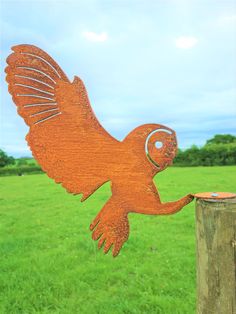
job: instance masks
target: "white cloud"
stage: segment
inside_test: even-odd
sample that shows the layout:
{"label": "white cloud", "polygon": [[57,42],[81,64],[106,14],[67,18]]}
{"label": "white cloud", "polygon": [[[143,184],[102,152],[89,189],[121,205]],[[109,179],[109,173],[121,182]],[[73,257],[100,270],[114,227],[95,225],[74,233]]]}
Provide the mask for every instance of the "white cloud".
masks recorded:
{"label": "white cloud", "polygon": [[84,31],[83,33],[82,31],[82,36],[87,40],[91,42],[104,42],[108,40],[108,36],[106,32],[99,33],[88,31]]}
{"label": "white cloud", "polygon": [[192,48],[197,44],[198,40],[196,37],[190,36],[182,36],[175,39],[175,44],[177,48],[184,49],[188,49]]}

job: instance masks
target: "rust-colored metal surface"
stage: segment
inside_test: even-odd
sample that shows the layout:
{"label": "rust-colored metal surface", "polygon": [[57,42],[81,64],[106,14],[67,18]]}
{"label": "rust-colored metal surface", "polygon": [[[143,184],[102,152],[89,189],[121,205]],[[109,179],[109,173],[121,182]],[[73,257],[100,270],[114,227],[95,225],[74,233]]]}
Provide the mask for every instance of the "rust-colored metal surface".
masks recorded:
{"label": "rust-colored metal surface", "polygon": [[[99,249],[103,244],[105,253],[112,247],[113,256],[117,255],[129,235],[128,213],[132,212],[136,213],[154,215],[164,215],[173,214],[192,201],[193,195],[188,195],[174,202],[162,203],[153,181],[154,175],[170,165],[177,151],[177,145],[175,132],[166,126],[155,124],[148,124],[140,126],[129,133],[123,141],[119,141],[112,137],[100,124],[96,118],[91,107],[85,87],[81,79],[75,76],[72,83],[53,59],[46,53],[37,47],[29,45],[19,45],[12,48],[13,52],[7,59],[6,79],[9,84],[9,90],[20,114],[30,128],[26,138],[33,155],[51,179],[60,184],[69,192],[75,194],[82,194],[81,202],[86,199],[102,185],[107,181],[111,182],[112,196],[104,206],[90,226],[93,240],[98,240]],[[161,147],[155,147],[158,142]]]}
{"label": "rust-colored metal surface", "polygon": [[224,199],[235,198],[236,196],[236,194],[227,192],[205,192],[201,193],[198,193],[194,194],[194,197],[204,199]]}

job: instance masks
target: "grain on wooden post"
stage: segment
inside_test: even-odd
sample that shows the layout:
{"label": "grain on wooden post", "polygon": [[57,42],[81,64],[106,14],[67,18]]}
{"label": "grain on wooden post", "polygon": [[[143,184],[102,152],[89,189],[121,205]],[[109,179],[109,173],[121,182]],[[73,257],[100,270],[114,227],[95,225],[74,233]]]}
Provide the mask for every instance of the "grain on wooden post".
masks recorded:
{"label": "grain on wooden post", "polygon": [[236,198],[233,199],[218,200],[210,199],[197,199],[196,204],[196,228],[197,250],[197,314],[236,314],[236,225]]}

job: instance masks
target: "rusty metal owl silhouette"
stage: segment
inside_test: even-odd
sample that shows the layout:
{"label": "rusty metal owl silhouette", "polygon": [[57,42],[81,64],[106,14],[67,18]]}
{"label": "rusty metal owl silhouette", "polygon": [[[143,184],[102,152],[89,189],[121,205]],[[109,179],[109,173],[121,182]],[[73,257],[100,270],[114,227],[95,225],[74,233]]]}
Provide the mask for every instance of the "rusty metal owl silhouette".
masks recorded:
{"label": "rusty metal owl silhouette", "polygon": [[157,190],[153,182],[153,177],[170,165],[177,151],[177,144],[175,132],[166,126],[158,124],[146,124],[136,128],[120,141],[111,136],[102,126],[97,119],[91,107],[85,87],[81,79],[75,75],[73,82],[69,80],[57,63],[45,52],[37,47],[30,45],[17,45],[12,48],[13,52],[7,59],[6,77],[13,100],[17,106],[19,115],[22,116],[29,129],[26,139],[33,155],[47,175],[57,183],[61,184],[70,194],[82,194],[81,202],[85,200],[106,182],[110,181],[112,194],[110,198],[92,222],[90,228],[93,240],[98,240],[98,247],[103,249],[106,254],[111,247],[113,256],[117,256],[129,235],[128,213],[136,213],[154,215],[167,215],[176,213],[193,200],[193,196],[189,194],[177,201],[162,203]]}

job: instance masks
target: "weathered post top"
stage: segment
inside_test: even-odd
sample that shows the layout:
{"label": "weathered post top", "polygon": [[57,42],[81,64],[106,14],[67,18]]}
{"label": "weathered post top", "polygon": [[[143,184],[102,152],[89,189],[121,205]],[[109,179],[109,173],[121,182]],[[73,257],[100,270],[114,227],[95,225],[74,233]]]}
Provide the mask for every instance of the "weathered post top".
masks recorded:
{"label": "weathered post top", "polygon": [[196,228],[197,250],[197,314],[231,314],[236,313],[236,225],[236,194],[230,193],[212,192],[214,193],[204,193],[196,194]]}
{"label": "weathered post top", "polygon": [[227,199],[236,198],[236,194],[235,193],[223,192],[204,192],[202,193],[198,193],[194,195],[197,199],[203,199],[220,200]]}

